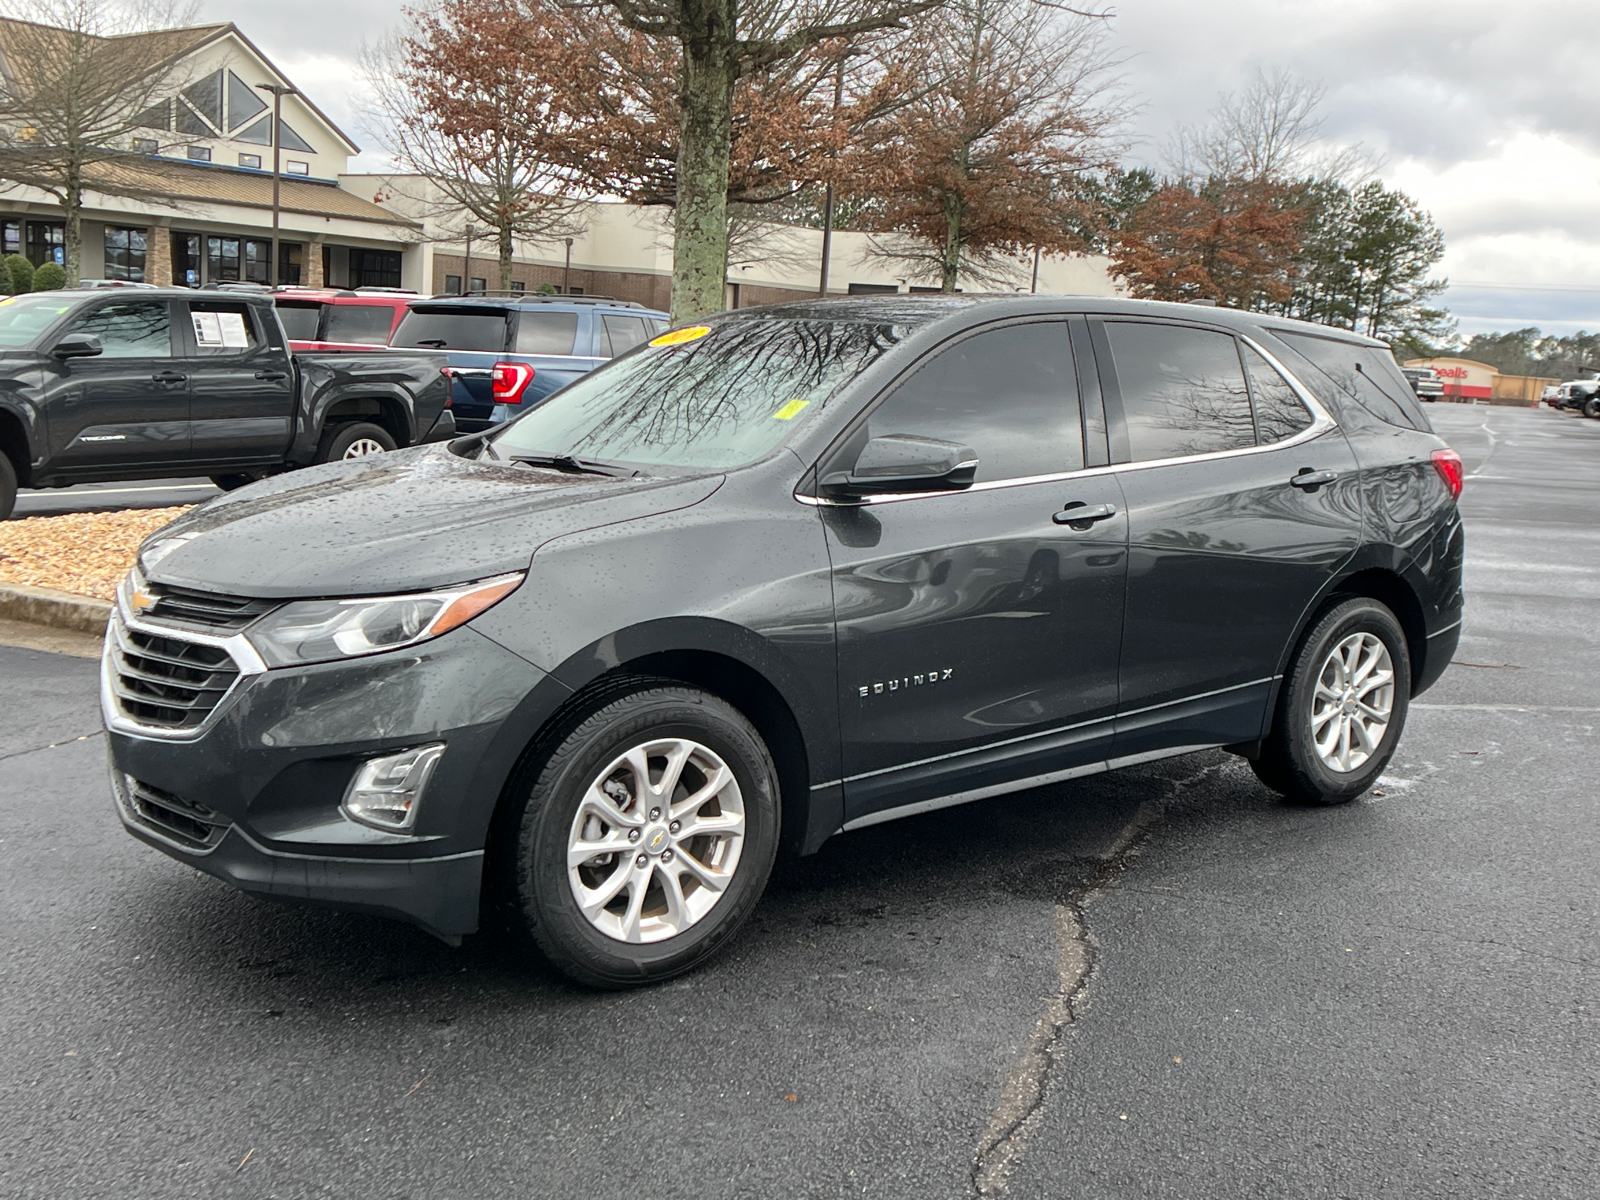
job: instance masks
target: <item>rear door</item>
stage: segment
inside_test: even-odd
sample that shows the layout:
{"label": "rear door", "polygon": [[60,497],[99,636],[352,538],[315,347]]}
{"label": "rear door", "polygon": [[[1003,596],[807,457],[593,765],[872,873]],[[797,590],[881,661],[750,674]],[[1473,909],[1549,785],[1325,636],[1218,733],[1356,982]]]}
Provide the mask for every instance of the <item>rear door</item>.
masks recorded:
{"label": "rear door", "polygon": [[[909,805],[933,807],[1092,765],[1105,757],[1112,740],[1126,564],[1126,523],[1116,477],[1107,471],[1084,474],[1084,440],[1068,321],[1051,319],[1012,324],[971,334],[934,354],[881,400],[822,471],[846,469],[868,437],[911,433],[966,444],[979,456],[976,482],[968,489],[822,510],[832,560],[847,816],[856,825]],[[1057,515],[1081,510],[1103,519],[1063,524]]]}
{"label": "rear door", "polygon": [[280,328],[267,308],[239,300],[199,298],[179,302],[187,317],[178,331],[184,345],[185,360],[182,368],[189,378],[192,428],[191,457],[196,464],[280,459],[289,445],[296,404],[296,383]]}
{"label": "rear door", "polygon": [[474,432],[490,427],[493,413],[492,377],[494,364],[503,360],[510,351],[511,309],[481,304],[414,303],[394,333],[391,344],[398,348],[420,348],[446,351],[453,378],[451,404],[457,427],[463,432]]}
{"label": "rear door", "polygon": [[1358,545],[1361,528],[1360,478],[1355,459],[1340,429],[1311,409],[1268,358],[1231,333],[1172,322],[1108,319],[1090,322],[1105,395],[1113,461],[1127,464],[1118,471],[1129,517],[1129,564],[1115,757],[1134,756],[1188,746],[1251,741],[1260,734],[1280,662],[1310,603]]}
{"label": "rear door", "polygon": [[58,361],[48,375],[47,418],[54,459],[61,468],[130,467],[184,462],[190,446],[190,398],[184,365],[175,355],[173,304],[166,299],[115,299],[84,312],[63,332],[99,337],[104,351],[98,356]]}

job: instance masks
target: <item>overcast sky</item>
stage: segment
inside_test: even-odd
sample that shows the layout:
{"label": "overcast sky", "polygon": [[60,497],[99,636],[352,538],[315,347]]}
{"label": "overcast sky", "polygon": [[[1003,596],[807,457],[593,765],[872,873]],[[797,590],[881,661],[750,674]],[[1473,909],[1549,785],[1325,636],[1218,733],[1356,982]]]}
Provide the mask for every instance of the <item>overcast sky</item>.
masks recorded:
{"label": "overcast sky", "polygon": [[[1453,283],[1446,300],[1466,333],[1536,324],[1548,332],[1600,329],[1600,2],[1584,0],[1120,0],[1113,28],[1115,44],[1126,57],[1125,84],[1143,106],[1131,125],[1137,159],[1158,162],[1161,144],[1175,125],[1200,119],[1222,91],[1246,87],[1258,69],[1286,68],[1327,88],[1325,135],[1340,143],[1361,143],[1384,156],[1383,179],[1406,190],[1430,210],[1444,231],[1449,251],[1440,269]],[[302,89],[364,145],[355,112],[361,86],[353,59],[363,41],[375,41],[399,19],[395,0],[277,0],[270,5],[204,0],[203,19],[236,21]]]}

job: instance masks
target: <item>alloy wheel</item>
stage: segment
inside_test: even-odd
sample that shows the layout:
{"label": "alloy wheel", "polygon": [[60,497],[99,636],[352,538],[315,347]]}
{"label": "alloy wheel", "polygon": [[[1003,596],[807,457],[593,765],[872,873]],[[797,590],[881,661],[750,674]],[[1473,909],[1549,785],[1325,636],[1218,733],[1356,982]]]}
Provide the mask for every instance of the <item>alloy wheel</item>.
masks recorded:
{"label": "alloy wheel", "polygon": [[663,738],[636,745],[614,759],[589,786],[580,801],[570,829],[567,862],[569,884],[582,914],[596,930],[615,940],[632,943],[658,942],[678,935],[705,917],[722,897],[737,870],[745,835],[744,801],[734,773],[717,753],[700,743],[684,738]]}
{"label": "alloy wheel", "polygon": [[364,457],[375,454],[386,452],[386,447],[373,438],[362,437],[354,440],[345,450],[342,458],[346,460]]}
{"label": "alloy wheel", "polygon": [[1330,771],[1343,774],[1359,770],[1378,750],[1394,713],[1394,664],[1385,642],[1367,631],[1346,636],[1331,649],[1319,673],[1313,693],[1310,717],[1313,743],[1322,762]]}

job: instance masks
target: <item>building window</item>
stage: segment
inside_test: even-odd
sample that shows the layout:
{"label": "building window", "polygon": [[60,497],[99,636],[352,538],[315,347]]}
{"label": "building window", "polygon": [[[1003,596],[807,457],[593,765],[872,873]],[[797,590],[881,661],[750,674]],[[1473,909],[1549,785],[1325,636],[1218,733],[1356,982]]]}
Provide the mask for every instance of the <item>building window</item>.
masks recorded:
{"label": "building window", "polygon": [[20,221],[5,221],[0,229],[3,238],[3,253],[7,255],[22,253],[22,227]]}
{"label": "building window", "polygon": [[283,170],[287,174],[309,176],[309,164],[306,162],[293,160],[289,160],[285,162]]}
{"label": "building window", "polygon": [[513,281],[511,287],[512,291],[519,294],[527,292],[527,284],[523,281]]}
{"label": "building window", "polygon": [[359,248],[352,248],[348,251],[350,283],[354,287],[388,287],[397,288],[401,286],[401,252]]}
{"label": "building window", "polygon": [[132,282],[144,282],[146,261],[146,230],[142,228],[125,228],[107,227],[104,234],[105,248],[104,279]]}
{"label": "building window", "polygon": [[159,153],[159,143],[156,139],[144,138],[134,138],[132,142],[133,153],[147,155],[155,155]]}
{"label": "building window", "polygon": [[187,156],[189,160],[199,162],[212,162],[212,152],[209,147],[197,146],[190,146],[187,150]]}
{"label": "building window", "polygon": [[238,282],[241,278],[241,239],[218,237],[207,237],[207,266],[205,282]]}
{"label": "building window", "polygon": [[487,282],[485,278],[477,277],[470,278],[470,290],[474,292],[483,292],[487,291]]}
{"label": "building window", "polygon": [[296,287],[302,283],[302,270],[304,258],[304,249],[303,244],[279,241],[279,266],[277,283]]}
{"label": "building window", "polygon": [[58,222],[28,221],[26,225],[26,255],[36,268],[48,261],[64,266],[64,223]]}
{"label": "building window", "polygon": [[448,274],[445,276],[444,289],[445,294],[452,295],[460,295],[462,288],[462,277],[459,275],[452,275]]}
{"label": "building window", "polygon": [[582,287],[573,286],[569,288],[567,294],[572,295],[584,295],[586,290]]}
{"label": "building window", "polygon": [[259,154],[240,153],[238,156],[238,162],[240,167],[259,170],[262,166],[262,158]]}

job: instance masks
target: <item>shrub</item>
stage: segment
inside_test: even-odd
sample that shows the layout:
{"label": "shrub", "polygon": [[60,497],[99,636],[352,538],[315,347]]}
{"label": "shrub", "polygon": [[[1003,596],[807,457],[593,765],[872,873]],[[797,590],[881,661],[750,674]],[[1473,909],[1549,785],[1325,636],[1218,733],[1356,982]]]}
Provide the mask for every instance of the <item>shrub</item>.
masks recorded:
{"label": "shrub", "polygon": [[558,294],[558,289],[553,283],[544,283],[535,288],[536,294],[547,295],[551,295]]}
{"label": "shrub", "polygon": [[66,286],[66,273],[62,267],[52,262],[47,262],[33,272],[33,291],[46,291],[57,290]]}
{"label": "shrub", "polygon": [[24,294],[32,291],[35,272],[31,262],[21,254],[10,254],[0,261],[0,267],[3,267],[8,291],[12,294]]}

